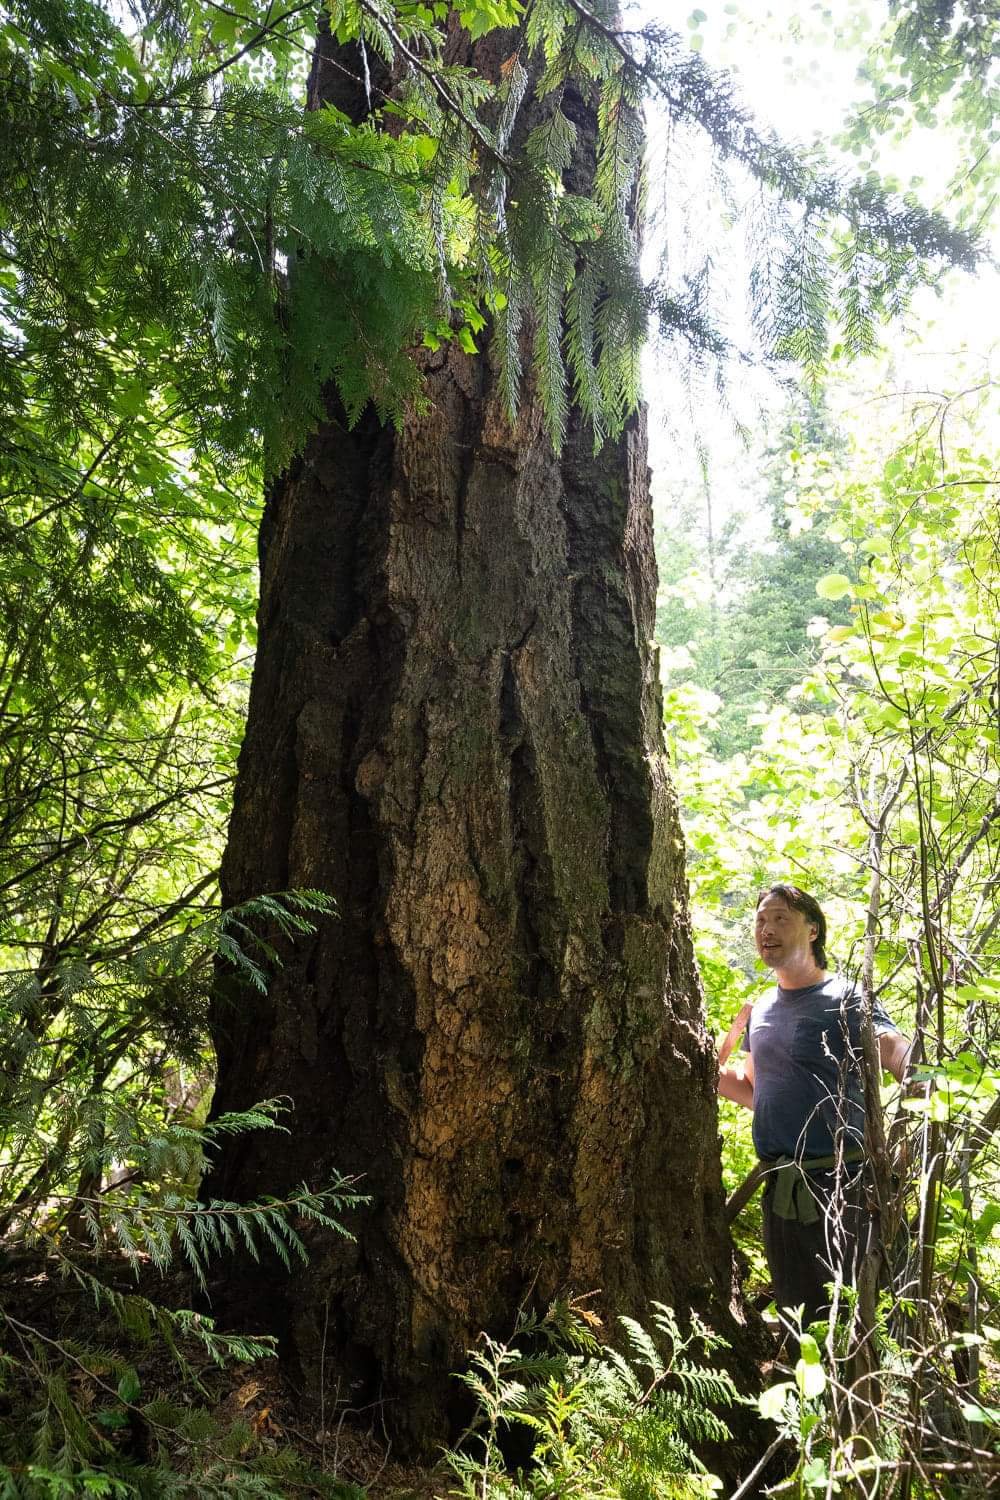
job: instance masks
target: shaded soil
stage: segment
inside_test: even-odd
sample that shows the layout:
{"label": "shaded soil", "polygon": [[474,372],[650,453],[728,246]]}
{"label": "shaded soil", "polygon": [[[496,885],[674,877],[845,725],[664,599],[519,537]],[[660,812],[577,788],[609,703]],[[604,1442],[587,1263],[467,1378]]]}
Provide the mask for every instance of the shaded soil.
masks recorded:
{"label": "shaded soil", "polygon": [[[173,1355],[161,1337],[144,1340],[123,1332],[115,1317],[96,1311],[91,1294],[63,1276],[52,1262],[26,1260],[0,1267],[0,1292],[4,1314],[11,1320],[4,1331],[2,1352],[16,1361],[0,1394],[0,1438],[4,1461],[13,1466],[20,1436],[33,1426],[40,1385],[32,1365],[34,1355],[47,1358],[51,1369],[62,1371],[69,1397],[84,1422],[110,1446],[92,1468],[158,1461],[190,1473],[190,1449],[180,1442],[167,1457],[154,1440],[143,1411],[149,1402],[164,1400],[212,1414],[209,1448],[223,1449],[236,1438],[234,1465],[247,1469],[292,1452],[299,1462],[295,1477],[279,1494],[353,1497],[362,1493],[374,1500],[444,1500],[457,1484],[443,1459],[436,1464],[407,1463],[393,1448],[383,1402],[356,1407],[338,1398],[336,1372],[329,1371],[326,1400],[296,1386],[276,1358],[214,1364],[197,1336],[179,1337]],[[197,1302],[197,1288],[182,1270],[162,1278],[149,1263],[140,1263],[137,1275],[127,1262],[108,1257],[97,1267],[103,1283],[126,1298],[137,1295],[163,1306],[190,1307]],[[761,1425],[737,1413],[742,1455],[767,1439]],[[118,1360],[134,1368],[139,1388],[127,1401],[120,1397]],[[705,1453],[707,1463],[731,1484],[732,1454]]]}

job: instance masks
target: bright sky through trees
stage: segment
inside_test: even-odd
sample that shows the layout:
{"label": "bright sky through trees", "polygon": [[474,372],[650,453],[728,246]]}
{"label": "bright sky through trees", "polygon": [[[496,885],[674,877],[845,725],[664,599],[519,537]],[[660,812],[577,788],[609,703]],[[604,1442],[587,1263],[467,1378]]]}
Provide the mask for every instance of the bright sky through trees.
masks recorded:
{"label": "bright sky through trees", "polygon": [[[837,0],[804,8],[794,0],[777,0],[765,8],[729,1],[691,11],[687,24],[693,44],[711,65],[735,72],[746,103],[784,138],[806,145],[821,144],[838,168],[850,173],[867,169],[869,158],[849,155],[840,140],[848,117],[870,97],[870,89],[858,74],[867,49],[888,17],[883,0]],[[752,535],[757,500],[760,448],[783,411],[787,394],[763,370],[731,369],[725,404],[716,401],[710,377],[696,379],[692,388],[676,368],[647,351],[645,387],[650,407],[654,497],[674,503],[679,491],[689,496],[704,486],[700,454],[711,453],[709,481],[717,521],[735,512],[747,512]],[[955,271],[944,276],[940,290],[923,290],[897,325],[883,331],[884,350],[891,351],[891,375],[880,355],[855,367],[849,381],[832,381],[826,395],[830,407],[863,405],[887,386],[938,388],[955,368],[958,351],[980,371],[996,357],[986,308],[1000,307],[1000,276],[985,264],[975,275]],[[727,266],[716,282],[731,288],[726,307],[717,312],[728,334],[740,347],[752,347],[747,311],[738,299],[747,284],[749,259],[740,215],[752,193],[749,183],[734,204],[723,205],[708,157],[691,148],[678,169],[676,140],[668,140],[663,116],[654,105],[648,110],[653,218],[646,251],[648,265],[654,264],[669,237],[675,270],[696,274],[696,259],[682,265],[675,246],[686,239],[700,250],[707,223],[715,266]],[[925,204],[948,211],[948,185],[962,166],[962,144],[955,133],[939,123],[934,129],[916,127],[904,141],[882,136],[870,164],[904,191],[912,188]],[[630,11],[638,23],[665,19],[657,0],[640,0]],[[734,417],[751,435],[748,448],[734,429]],[[986,233],[1000,249],[996,215]],[[736,227],[725,222],[735,206]]]}

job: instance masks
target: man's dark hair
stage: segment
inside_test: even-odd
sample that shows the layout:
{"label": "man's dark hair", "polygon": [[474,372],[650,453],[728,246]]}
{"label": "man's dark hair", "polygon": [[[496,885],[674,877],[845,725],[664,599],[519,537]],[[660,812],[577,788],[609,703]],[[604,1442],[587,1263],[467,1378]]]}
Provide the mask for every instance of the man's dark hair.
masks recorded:
{"label": "man's dark hair", "polygon": [[791,909],[801,912],[817,929],[816,935],[811,944],[812,956],[818,967],[825,969],[827,964],[826,947],[827,926],[825,917],[816,899],[793,884],[777,883],[759,891],[757,898],[756,907],[766,898],[772,896],[779,898]]}

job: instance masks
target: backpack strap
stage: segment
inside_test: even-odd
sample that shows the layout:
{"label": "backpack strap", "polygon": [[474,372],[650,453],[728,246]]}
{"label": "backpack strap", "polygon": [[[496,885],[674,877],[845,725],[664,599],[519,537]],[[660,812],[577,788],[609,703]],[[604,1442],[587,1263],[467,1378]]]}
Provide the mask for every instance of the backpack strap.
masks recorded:
{"label": "backpack strap", "polygon": [[741,1038],[747,1026],[752,1008],[752,1003],[747,1002],[743,1005],[732,1023],[726,1036],[719,1049],[718,1060],[720,1067],[727,1061],[737,1043]]}

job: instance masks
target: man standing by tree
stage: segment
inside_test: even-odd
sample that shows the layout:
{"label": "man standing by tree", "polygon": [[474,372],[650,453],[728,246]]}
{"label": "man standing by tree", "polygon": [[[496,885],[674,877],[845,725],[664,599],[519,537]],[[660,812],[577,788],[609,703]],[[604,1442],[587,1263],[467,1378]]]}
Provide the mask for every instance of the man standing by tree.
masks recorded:
{"label": "man standing by tree", "polygon": [[[861,994],[851,982],[826,970],[826,919],[816,900],[796,886],[778,883],[762,891],[757,902],[754,935],[758,954],[775,975],[777,987],[754,1007],[747,1026],[746,1057],[740,1065],[720,1067],[719,1093],[753,1110],[753,1143],[768,1172],[763,1207],[764,1246],[778,1307],[804,1307],[804,1326],[822,1315],[829,1302],[826,1284],[837,1277],[851,1283],[873,1230],[864,1181],[864,1096],[861,1069]],[[901,1081],[909,1056],[909,1043],[877,1003],[872,1012],[881,1064]]]}

